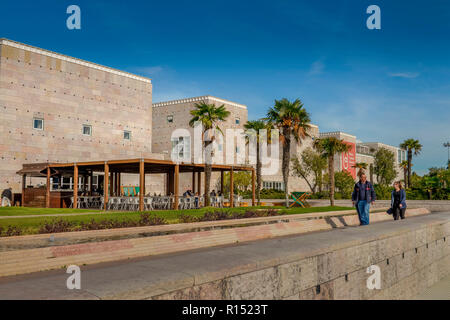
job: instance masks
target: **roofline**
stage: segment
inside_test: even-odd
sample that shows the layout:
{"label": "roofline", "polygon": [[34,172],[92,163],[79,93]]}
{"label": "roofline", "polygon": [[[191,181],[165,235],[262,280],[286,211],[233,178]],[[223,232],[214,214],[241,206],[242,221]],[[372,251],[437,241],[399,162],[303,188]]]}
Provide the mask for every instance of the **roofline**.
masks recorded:
{"label": "roofline", "polygon": [[0,45],[5,45],[32,52],[65,61],[76,64],[111,73],[147,83],[151,83],[151,79],[146,77],[138,76],[134,74],[91,62],[51,51],[26,44],[4,38],[0,38]]}
{"label": "roofline", "polygon": [[202,101],[207,100],[211,100],[222,103],[241,108],[246,109],[247,109],[247,106],[242,104],[219,98],[209,95],[205,95],[203,96],[193,97],[181,99],[172,100],[153,103],[152,107],[161,107],[171,105]]}
{"label": "roofline", "polygon": [[386,146],[402,150],[405,150],[401,148],[396,146],[390,145],[384,144],[386,143],[378,142],[361,142],[363,143],[359,143],[363,145],[368,144],[378,144],[384,146]]}
{"label": "roofline", "polygon": [[356,136],[340,131],[334,131],[330,132],[321,132],[320,131],[319,136],[322,135],[332,135],[341,134],[346,136],[351,137],[356,139]]}

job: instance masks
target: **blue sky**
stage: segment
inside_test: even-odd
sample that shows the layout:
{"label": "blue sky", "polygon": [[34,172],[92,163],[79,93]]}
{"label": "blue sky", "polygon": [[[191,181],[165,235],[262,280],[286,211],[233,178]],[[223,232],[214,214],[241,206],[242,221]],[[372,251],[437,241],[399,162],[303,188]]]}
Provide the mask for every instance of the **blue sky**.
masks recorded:
{"label": "blue sky", "polygon": [[[250,119],[262,117],[275,99],[286,97],[290,99],[300,98],[322,132],[339,130],[353,134],[363,141],[376,141],[396,145],[408,137],[417,138],[423,145],[422,154],[415,160],[414,170],[424,174],[431,166],[445,166],[448,154],[442,143],[450,140],[450,3],[445,0],[415,1],[344,0],[338,1],[233,1],[132,1],[82,1],[44,0],[40,1],[4,1],[0,8],[0,36],[153,78],[154,102],[160,101],[209,94],[248,105]],[[80,5],[82,15],[82,30],[71,30],[66,29],[66,8],[72,4]],[[366,25],[366,7],[376,3],[381,9],[381,30],[367,30]]]}

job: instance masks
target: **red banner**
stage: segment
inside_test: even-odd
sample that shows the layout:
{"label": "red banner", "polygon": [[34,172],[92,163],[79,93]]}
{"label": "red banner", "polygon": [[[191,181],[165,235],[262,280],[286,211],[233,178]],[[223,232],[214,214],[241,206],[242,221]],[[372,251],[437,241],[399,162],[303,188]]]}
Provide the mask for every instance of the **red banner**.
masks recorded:
{"label": "red banner", "polygon": [[350,173],[355,180],[356,177],[356,168],[353,167],[356,163],[356,145],[357,144],[345,141],[343,142],[351,146],[351,149],[346,153],[342,153],[342,170]]}

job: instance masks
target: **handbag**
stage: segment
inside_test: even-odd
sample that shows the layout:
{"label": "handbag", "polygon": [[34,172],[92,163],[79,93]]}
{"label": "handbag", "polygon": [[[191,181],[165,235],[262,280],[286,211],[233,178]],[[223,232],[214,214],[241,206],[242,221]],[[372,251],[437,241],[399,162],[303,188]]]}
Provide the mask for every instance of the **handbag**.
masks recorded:
{"label": "handbag", "polygon": [[387,214],[392,215],[393,214],[393,210],[394,209],[390,208],[386,211]]}

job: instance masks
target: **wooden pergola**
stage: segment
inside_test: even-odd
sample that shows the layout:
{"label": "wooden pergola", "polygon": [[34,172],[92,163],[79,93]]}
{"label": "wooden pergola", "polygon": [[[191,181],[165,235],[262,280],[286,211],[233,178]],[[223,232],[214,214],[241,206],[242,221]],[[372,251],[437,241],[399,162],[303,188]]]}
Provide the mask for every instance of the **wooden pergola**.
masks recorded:
{"label": "wooden pergola", "polygon": [[[139,174],[139,210],[144,211],[145,183],[145,174],[167,174],[166,194],[173,193],[174,197],[174,209],[178,209],[178,205],[180,193],[179,186],[179,174],[185,172],[192,172],[192,183],[193,191],[198,191],[199,195],[201,194],[201,172],[205,171],[205,164],[177,163],[168,160],[146,159],[129,159],[127,160],[92,161],[88,162],[66,163],[48,163],[41,172],[45,174],[47,179],[46,200],[46,207],[50,207],[50,178],[54,175],[68,174],[73,173],[73,202],[75,207],[77,203],[79,186],[78,181],[80,175],[86,176],[90,175],[90,189],[92,192],[92,178],[93,172],[104,172],[104,186],[103,190],[104,202],[104,210],[106,208],[111,191],[120,194],[120,187],[121,173],[130,174]],[[212,172],[221,172],[221,191],[223,195],[224,172],[230,171],[230,207],[234,206],[233,192],[232,192],[234,184],[233,177],[234,171],[252,171],[252,206],[255,206],[255,169],[250,166],[236,166],[212,164]],[[206,183],[204,183],[205,191],[206,194]],[[198,183],[196,184],[196,174]]]}

